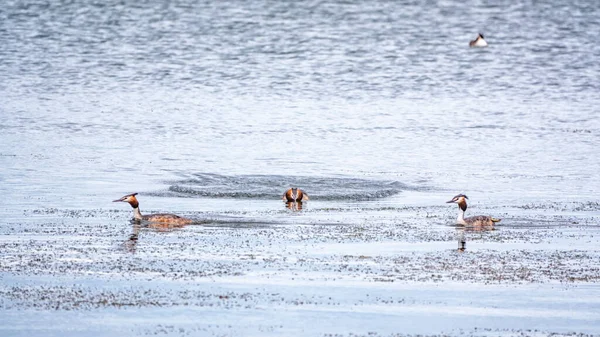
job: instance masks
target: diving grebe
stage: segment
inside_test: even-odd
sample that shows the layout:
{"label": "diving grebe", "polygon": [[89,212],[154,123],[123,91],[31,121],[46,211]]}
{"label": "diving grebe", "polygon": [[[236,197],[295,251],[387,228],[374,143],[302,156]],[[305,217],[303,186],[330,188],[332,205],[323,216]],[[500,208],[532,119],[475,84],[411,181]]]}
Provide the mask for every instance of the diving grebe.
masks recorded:
{"label": "diving grebe", "polygon": [[282,199],[288,202],[300,202],[304,201],[309,200],[309,198],[304,191],[298,188],[289,188],[284,194]]}
{"label": "diving grebe", "polygon": [[142,215],[139,209],[139,203],[135,196],[139,193],[134,193],[132,194],[126,195],[119,199],[112,201],[115,202],[128,202],[133,209],[134,213],[134,219],[141,221],[145,221],[161,223],[166,223],[182,225],[191,223],[193,220],[185,218],[172,214],[158,214]]}
{"label": "diving grebe", "polygon": [[469,42],[469,46],[472,47],[487,47],[488,45],[484,38],[483,34],[479,33],[476,39]]}
{"label": "diving grebe", "polygon": [[459,208],[459,213],[457,219],[457,224],[473,226],[491,226],[498,222],[502,220],[488,216],[481,215],[464,218],[464,214],[467,208],[466,198],[467,200],[468,198],[466,195],[460,194],[455,196],[452,200],[446,202],[449,203],[457,203]]}

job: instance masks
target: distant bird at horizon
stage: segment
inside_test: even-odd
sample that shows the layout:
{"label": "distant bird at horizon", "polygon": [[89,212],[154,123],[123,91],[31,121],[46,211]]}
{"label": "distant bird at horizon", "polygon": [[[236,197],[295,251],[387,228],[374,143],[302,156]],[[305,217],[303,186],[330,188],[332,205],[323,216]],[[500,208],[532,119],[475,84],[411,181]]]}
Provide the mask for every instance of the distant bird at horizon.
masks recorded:
{"label": "distant bird at horizon", "polygon": [[488,45],[484,38],[483,34],[479,33],[476,39],[469,42],[469,46],[472,47],[487,47]]}

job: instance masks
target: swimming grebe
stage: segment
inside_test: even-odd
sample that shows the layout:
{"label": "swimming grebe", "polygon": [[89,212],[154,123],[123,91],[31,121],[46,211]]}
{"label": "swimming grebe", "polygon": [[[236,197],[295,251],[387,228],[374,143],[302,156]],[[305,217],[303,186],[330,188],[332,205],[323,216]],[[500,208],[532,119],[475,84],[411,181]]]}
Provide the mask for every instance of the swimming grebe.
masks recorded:
{"label": "swimming grebe", "polygon": [[284,194],[282,199],[287,201],[288,202],[300,202],[304,201],[309,200],[309,198],[304,191],[298,188],[289,188]]}
{"label": "swimming grebe", "polygon": [[128,202],[133,209],[134,213],[134,219],[141,221],[145,221],[161,223],[167,223],[180,225],[192,223],[191,219],[184,218],[173,214],[158,214],[142,215],[139,209],[139,203],[135,196],[139,193],[134,193],[132,194],[126,195],[119,199],[112,201],[115,202]]}
{"label": "swimming grebe", "polygon": [[466,198],[467,200],[468,198],[466,195],[460,194],[455,196],[452,200],[446,202],[449,203],[457,203],[459,208],[459,213],[457,219],[457,224],[473,226],[491,226],[498,222],[502,220],[488,216],[481,215],[464,218],[464,214],[467,208]]}
{"label": "swimming grebe", "polygon": [[484,38],[483,34],[479,33],[476,39],[469,42],[469,46],[472,47],[487,47],[488,45]]}

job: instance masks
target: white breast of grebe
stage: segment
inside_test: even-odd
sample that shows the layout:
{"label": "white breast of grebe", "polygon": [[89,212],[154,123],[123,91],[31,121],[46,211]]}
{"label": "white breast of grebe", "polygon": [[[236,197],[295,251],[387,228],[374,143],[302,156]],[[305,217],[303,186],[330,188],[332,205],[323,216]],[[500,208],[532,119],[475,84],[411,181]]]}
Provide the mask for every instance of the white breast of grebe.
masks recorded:
{"label": "white breast of grebe", "polygon": [[486,41],[483,38],[479,37],[478,37],[473,45],[475,47],[487,47],[488,45]]}

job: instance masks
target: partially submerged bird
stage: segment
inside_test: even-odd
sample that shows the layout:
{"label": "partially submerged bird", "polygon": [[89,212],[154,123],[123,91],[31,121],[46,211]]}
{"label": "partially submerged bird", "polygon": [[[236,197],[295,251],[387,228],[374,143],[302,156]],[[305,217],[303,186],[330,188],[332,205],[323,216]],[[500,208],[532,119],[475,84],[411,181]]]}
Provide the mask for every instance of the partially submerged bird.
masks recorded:
{"label": "partially submerged bird", "polygon": [[139,193],[134,193],[126,195],[119,199],[112,201],[115,202],[126,202],[130,204],[133,209],[134,215],[134,219],[140,221],[145,221],[159,223],[181,225],[188,224],[192,222],[193,220],[175,215],[175,214],[162,213],[158,214],[142,215],[139,209],[139,202],[135,196]]}
{"label": "partially submerged bird", "polygon": [[302,190],[298,188],[289,188],[284,194],[282,199],[288,202],[300,202],[304,201],[309,200],[309,198],[307,194]]}
{"label": "partially submerged bird", "polygon": [[446,202],[449,203],[454,203],[458,204],[459,212],[457,219],[457,224],[472,226],[493,226],[497,222],[501,221],[501,219],[494,218],[489,216],[485,216],[481,215],[464,218],[464,214],[467,209],[467,204],[466,200],[469,198],[464,194],[460,194],[455,196],[452,200]]}
{"label": "partially submerged bird", "polygon": [[488,45],[484,38],[483,34],[479,33],[476,39],[469,42],[469,46],[472,47],[487,47]]}

